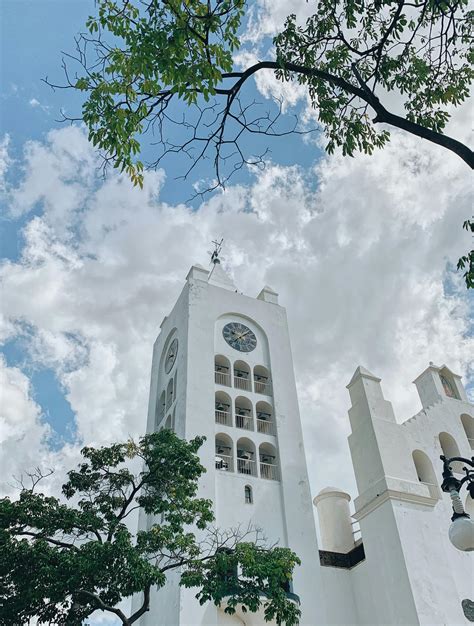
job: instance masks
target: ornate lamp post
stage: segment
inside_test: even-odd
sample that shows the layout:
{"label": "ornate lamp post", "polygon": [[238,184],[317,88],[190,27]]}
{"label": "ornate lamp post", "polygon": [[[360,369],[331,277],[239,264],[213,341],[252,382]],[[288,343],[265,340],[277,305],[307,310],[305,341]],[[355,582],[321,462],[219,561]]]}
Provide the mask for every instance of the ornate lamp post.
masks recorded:
{"label": "ornate lamp post", "polygon": [[[449,529],[449,538],[452,544],[458,549],[464,551],[474,551],[474,522],[465,511],[460,495],[460,491],[465,484],[470,496],[474,500],[474,466],[474,456],[469,459],[461,457],[446,458],[445,456],[440,456],[443,463],[443,482],[441,486],[442,490],[450,494],[452,502],[453,510],[452,523]],[[451,468],[450,464],[457,461],[463,463],[471,467],[462,467],[465,474],[461,479],[455,477]]]}

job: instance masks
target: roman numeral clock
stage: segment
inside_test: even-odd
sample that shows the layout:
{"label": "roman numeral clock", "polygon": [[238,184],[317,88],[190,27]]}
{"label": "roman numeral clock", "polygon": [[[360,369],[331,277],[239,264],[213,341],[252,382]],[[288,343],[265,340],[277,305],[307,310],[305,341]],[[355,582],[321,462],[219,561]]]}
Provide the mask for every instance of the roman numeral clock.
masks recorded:
{"label": "roman numeral clock", "polygon": [[257,344],[257,340],[255,334],[248,327],[241,323],[232,322],[225,325],[223,329],[223,336],[226,342],[233,348],[241,352],[250,352],[254,350]]}

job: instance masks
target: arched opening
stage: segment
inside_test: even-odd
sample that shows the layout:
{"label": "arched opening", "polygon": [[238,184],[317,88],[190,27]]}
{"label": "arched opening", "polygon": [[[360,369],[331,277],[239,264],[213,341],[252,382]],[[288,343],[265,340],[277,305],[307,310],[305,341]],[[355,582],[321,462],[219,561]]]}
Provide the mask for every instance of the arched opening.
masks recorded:
{"label": "arched opening", "polygon": [[230,367],[230,361],[225,356],[221,355],[215,355],[215,383],[220,385],[231,386]]}
{"label": "arched opening", "polygon": [[232,422],[231,405],[232,402],[230,396],[226,393],[218,390],[215,394],[215,423],[222,424],[228,426],[232,426]]}
{"label": "arched opening", "polygon": [[[439,435],[439,440],[443,453],[446,458],[450,458],[460,456],[459,448],[453,436],[446,432],[440,432]],[[462,473],[463,463],[456,461],[451,464],[452,471],[456,473]]]}
{"label": "arched opening", "polygon": [[250,368],[248,364],[243,361],[239,360],[234,363],[234,387],[243,390],[252,391],[250,375]]}
{"label": "arched opening", "polygon": [[215,440],[215,466],[217,470],[232,472],[234,471],[233,462],[233,448],[232,439],[227,434],[221,433],[216,435]]}
{"label": "arched opening", "polygon": [[172,430],[172,418],[169,414],[166,420],[164,428],[167,429]]}
{"label": "arched opening", "polygon": [[251,401],[247,398],[242,396],[238,396],[235,400],[235,424],[237,428],[241,428],[247,430],[254,430],[253,423],[253,409]]}
{"label": "arched opening", "polygon": [[237,445],[237,471],[240,473],[255,476],[257,476],[255,456],[256,452],[254,443],[250,439],[243,437],[238,440]]}
{"label": "arched opening", "polygon": [[279,472],[276,449],[272,444],[265,442],[260,445],[259,450],[260,472],[261,479],[262,478],[273,480],[279,480]]}
{"label": "arched opening", "polygon": [[455,399],[459,399],[459,394],[458,394],[455,382],[451,372],[447,368],[443,368],[439,373],[440,379],[445,393],[447,397],[453,398]]}
{"label": "arched opening", "polygon": [[172,404],[174,400],[174,382],[173,378],[171,378],[168,383],[167,387],[166,400],[166,408],[168,409]]}
{"label": "arched opening", "polygon": [[421,450],[413,450],[412,456],[417,475],[419,481],[429,486],[432,497],[439,498],[439,492],[436,475],[434,471],[432,463],[429,457]]}
{"label": "arched opening", "polygon": [[463,427],[471,449],[474,449],[474,418],[467,414],[461,414],[461,422]]}
{"label": "arched opening", "polygon": [[272,395],[271,386],[270,374],[269,370],[265,367],[261,365],[254,366],[254,386],[255,392],[267,395]]}
{"label": "arched opening", "polygon": [[253,494],[252,487],[249,485],[245,485],[244,490],[244,500],[246,504],[253,504]]}
{"label": "arched opening", "polygon": [[256,405],[257,431],[263,434],[272,435],[276,435],[275,425],[273,417],[273,410],[270,404],[264,401],[258,401]]}
{"label": "arched opening", "polygon": [[166,406],[166,394],[164,390],[157,401],[155,417],[155,430],[163,419],[165,414]]}

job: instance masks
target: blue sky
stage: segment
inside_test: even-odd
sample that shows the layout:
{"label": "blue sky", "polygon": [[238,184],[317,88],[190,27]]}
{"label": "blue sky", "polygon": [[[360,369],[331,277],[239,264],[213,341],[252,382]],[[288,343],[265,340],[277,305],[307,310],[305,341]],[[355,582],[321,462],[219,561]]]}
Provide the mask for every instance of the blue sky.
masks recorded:
{"label": "blue sky", "polygon": [[[254,295],[266,282],[276,288],[288,310],[304,426],[312,449],[321,446],[329,469],[347,458],[347,401],[345,385],[360,362],[383,377],[402,420],[420,408],[410,383],[430,360],[450,365],[472,383],[472,302],[452,268],[470,240],[459,227],[470,211],[472,196],[467,173],[454,158],[414,138],[395,133],[390,148],[371,157],[325,157],[316,143],[295,135],[273,141],[267,170],[256,174],[243,170],[224,193],[188,202],[194,180],[184,183],[174,179],[183,169],[180,160],[165,162],[162,170],[148,176],[144,191],[132,190],[126,182],[112,175],[104,182],[97,174],[94,152],[79,129],[69,129],[55,121],[62,107],[71,115],[79,111],[81,100],[74,92],[50,89],[41,78],[62,82],[61,51],[72,51],[75,37],[94,8],[93,0],[2,0],[2,136],[9,135],[6,187],[2,202],[2,253],[5,370],[12,389],[10,406],[11,450],[17,452],[4,463],[20,467],[35,457],[29,453],[40,448],[45,459],[53,450],[57,464],[70,462],[82,441],[104,442],[143,431],[151,350],[160,322],[176,298],[192,262],[206,263],[211,239],[224,235],[226,264],[242,291]],[[246,44],[263,55],[268,49],[273,25],[287,9],[284,1],[256,2],[252,25],[260,32]],[[468,105],[453,120],[454,135],[464,138],[469,127]],[[249,95],[263,101],[274,83],[250,84]],[[289,91],[284,94],[291,112],[308,113],[304,98],[292,99]],[[349,465],[340,476],[347,489],[354,483]],[[195,177],[210,175],[203,165]],[[307,3],[297,0],[298,9],[307,10]],[[153,154],[145,143],[145,158]],[[314,475],[316,485],[325,479]]]}
{"label": "blue sky", "polygon": [[[47,77],[52,82],[63,83],[63,73],[61,68],[62,52],[74,52],[74,38],[84,27],[87,18],[95,9],[93,0],[69,0],[65,3],[58,0],[5,0],[2,4],[2,132],[10,137],[9,154],[17,162],[9,171],[9,184],[16,185],[22,176],[21,158],[26,142],[41,141],[51,129],[64,127],[64,123],[59,122],[61,109],[74,117],[80,113],[81,95],[71,90],[54,90],[42,81]],[[53,427],[52,445],[59,446],[62,440],[72,441],[74,437],[73,414],[53,371],[25,361],[24,345],[28,337],[7,341],[3,349],[8,364],[20,367],[28,372],[34,390],[33,394],[44,413],[44,419]],[[200,200],[196,198],[190,201],[193,194],[192,183],[208,173],[205,166],[198,169],[188,183],[175,180],[174,172],[179,175],[185,166],[184,159],[175,157],[166,163],[168,175],[160,193],[160,200],[169,203],[187,202],[196,207]],[[270,158],[281,165],[291,165],[297,158],[299,165],[308,166],[317,158],[318,150],[295,135],[270,142]],[[13,219],[4,216],[1,222],[1,257],[17,261],[23,248],[22,229],[26,221],[35,213],[41,214],[42,208],[39,202],[25,218]],[[244,169],[232,182],[248,182],[251,175]],[[153,148],[144,141],[144,159],[152,158]],[[250,96],[265,101],[257,92],[254,86],[249,87]],[[255,141],[249,144],[250,149],[257,149]]]}

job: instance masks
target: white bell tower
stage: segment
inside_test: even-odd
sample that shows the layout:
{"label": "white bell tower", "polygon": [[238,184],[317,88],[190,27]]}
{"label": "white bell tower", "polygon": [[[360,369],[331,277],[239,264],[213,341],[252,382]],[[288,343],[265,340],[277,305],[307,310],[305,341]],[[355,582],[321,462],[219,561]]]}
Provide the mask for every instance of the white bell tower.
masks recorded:
{"label": "white bell tower", "polygon": [[[264,287],[256,299],[241,294],[221,267],[217,251],[213,254],[211,272],[198,265],[191,267],[185,285],[171,313],[162,321],[160,333],[154,346],[147,433],[169,426],[187,440],[202,434],[207,438],[200,452],[201,460],[207,471],[200,481],[200,496],[213,500],[217,526],[223,529],[248,524],[262,528],[269,542],[290,547],[301,559],[302,565],[296,569],[291,591],[300,598],[302,613],[301,625],[326,624],[317,543],[301,428],[290,344],[285,310],[278,303],[278,296],[270,287]],[[263,624],[262,616],[247,614],[229,616],[212,604],[201,606],[195,598],[197,590],[180,588],[175,574],[170,576],[165,587],[153,594],[150,611],[141,619],[141,625],[152,626],[164,625]],[[142,526],[150,522],[142,519]]]}

